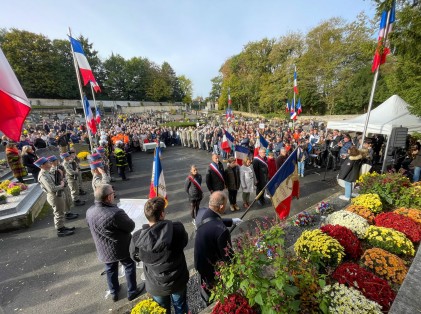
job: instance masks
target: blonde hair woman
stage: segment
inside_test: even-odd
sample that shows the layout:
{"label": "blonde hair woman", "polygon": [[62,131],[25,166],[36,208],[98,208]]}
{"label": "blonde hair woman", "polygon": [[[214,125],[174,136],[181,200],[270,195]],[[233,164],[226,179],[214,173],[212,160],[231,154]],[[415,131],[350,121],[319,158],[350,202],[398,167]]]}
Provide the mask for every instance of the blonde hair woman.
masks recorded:
{"label": "blonde hair woman", "polygon": [[240,178],[242,190],[243,207],[248,208],[250,204],[250,193],[254,191],[255,185],[255,178],[253,169],[249,166],[251,166],[251,161],[249,157],[247,157],[243,159],[243,163],[241,167],[240,168]]}

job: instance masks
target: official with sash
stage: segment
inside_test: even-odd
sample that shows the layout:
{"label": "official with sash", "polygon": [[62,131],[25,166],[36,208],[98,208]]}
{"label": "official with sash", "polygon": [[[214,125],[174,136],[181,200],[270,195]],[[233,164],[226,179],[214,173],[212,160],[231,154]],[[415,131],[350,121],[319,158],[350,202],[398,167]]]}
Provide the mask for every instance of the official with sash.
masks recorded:
{"label": "official with sash", "polygon": [[202,176],[199,174],[196,165],[191,165],[190,172],[185,181],[185,190],[189,198],[191,206],[191,216],[193,220],[193,224],[195,224],[195,219],[200,206],[200,203],[203,197],[203,191],[201,186],[202,180]]}
{"label": "official with sash", "polygon": [[222,164],[219,160],[219,156],[216,154],[212,154],[212,161],[209,166],[206,176],[206,184],[211,194],[215,191],[221,191],[225,189],[225,187],[224,168]]}
{"label": "official with sash", "polygon": [[[261,148],[258,155],[254,157],[252,165],[253,165],[253,169],[255,174],[256,182],[256,195],[258,195],[263,189],[266,185],[268,181],[268,167],[266,154],[266,150],[265,148]],[[262,207],[265,203],[264,194],[259,198],[258,202]]]}

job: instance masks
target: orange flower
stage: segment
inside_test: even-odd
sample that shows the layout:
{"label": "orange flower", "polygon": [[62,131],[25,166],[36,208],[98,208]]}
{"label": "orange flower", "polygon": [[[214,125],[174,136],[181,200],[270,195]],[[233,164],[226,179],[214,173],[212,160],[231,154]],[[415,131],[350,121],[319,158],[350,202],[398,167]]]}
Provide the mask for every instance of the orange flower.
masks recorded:
{"label": "orange flower", "polygon": [[361,205],[351,205],[347,207],[346,210],[354,213],[364,218],[368,221],[369,224],[373,224],[374,218],[375,216],[373,212],[368,209],[368,208]]}

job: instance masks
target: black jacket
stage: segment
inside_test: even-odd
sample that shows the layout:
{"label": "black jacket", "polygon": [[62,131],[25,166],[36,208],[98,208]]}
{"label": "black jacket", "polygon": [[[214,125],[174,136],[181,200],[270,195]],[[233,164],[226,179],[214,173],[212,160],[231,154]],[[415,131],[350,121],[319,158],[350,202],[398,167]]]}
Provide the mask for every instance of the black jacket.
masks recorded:
{"label": "black jacket", "polygon": [[130,246],[130,253],[133,260],[143,262],[146,281],[146,289],[148,293],[157,296],[166,296],[184,289],[189,279],[189,274],[183,249],[185,248],[188,242],[188,236],[182,223],[165,220],[158,222],[152,226],[147,225],[143,225],[141,230],[136,231],[133,236]]}
{"label": "black jacket", "polygon": [[115,205],[95,201],[95,204],[88,209],[86,213],[86,217],[97,251],[99,260],[105,263],[109,263],[124,259],[130,256],[129,252],[129,248],[131,237],[131,233],[135,227],[134,221],[128,217],[124,210],[119,208]]}
{"label": "black jacket", "polygon": [[225,175],[226,185],[227,189],[232,190],[239,190],[241,184],[240,177],[240,167],[237,165],[234,167],[227,166],[225,170]]}
{"label": "black jacket", "polygon": [[[215,275],[214,274],[215,269],[214,266],[218,261],[229,261],[231,256],[232,249],[230,231],[226,228],[232,226],[232,219],[223,219],[215,212],[208,208],[201,208],[198,212],[196,219],[197,230],[196,234],[194,252],[194,264],[202,279],[210,286],[213,284]],[[210,217],[214,219],[201,225],[202,221]]]}
{"label": "black jacket", "polygon": [[40,172],[40,168],[39,168],[33,164],[38,158],[35,154],[31,153],[28,153],[22,156],[22,161],[24,165],[27,169],[29,173],[36,174],[37,174]]}
{"label": "black jacket", "polygon": [[[214,170],[213,171],[209,165],[208,170],[206,176],[206,184],[209,191],[220,191],[224,190],[225,186],[225,177],[224,181],[216,174]],[[224,169],[222,163],[218,161],[218,168],[223,177],[224,177]]]}
{"label": "black jacket", "polygon": [[[185,185],[184,185],[186,193],[187,193],[190,201],[197,200],[201,200],[203,197],[203,191],[198,188],[189,178],[188,176],[185,181]],[[197,182],[198,182],[200,186],[202,182],[202,176],[199,174],[198,174],[193,178],[195,178]]]}
{"label": "black jacket", "polygon": [[359,176],[360,169],[362,164],[362,158],[361,154],[356,156],[351,156],[347,157],[345,161],[343,162],[339,173],[338,178],[348,182],[355,182],[358,180]]}
{"label": "black jacket", "polygon": [[[257,160],[257,158],[254,158],[252,163],[253,169],[255,173],[255,177],[257,182],[257,186],[262,188],[267,184],[268,180],[268,166],[263,164],[260,160]],[[266,157],[265,156],[265,161],[267,161]]]}

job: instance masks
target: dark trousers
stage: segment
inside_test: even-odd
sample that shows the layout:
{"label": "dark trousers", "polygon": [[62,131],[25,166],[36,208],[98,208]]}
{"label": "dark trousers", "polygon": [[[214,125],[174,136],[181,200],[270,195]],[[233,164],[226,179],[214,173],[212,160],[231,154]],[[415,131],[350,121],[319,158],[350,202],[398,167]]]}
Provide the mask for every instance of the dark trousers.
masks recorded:
{"label": "dark trousers", "polygon": [[197,212],[198,212],[201,200],[201,199],[197,200],[192,200],[190,201],[191,209],[191,216],[194,220],[196,218]]}
{"label": "dark trousers", "polygon": [[131,153],[127,153],[126,156],[129,170],[132,171],[133,171],[132,157],[132,153],[130,152]]}
{"label": "dark trousers", "polygon": [[228,196],[230,204],[231,205],[235,205],[237,201],[237,192],[239,191],[235,190],[228,189]]}
{"label": "dark trousers", "polygon": [[[256,190],[256,195],[258,195],[263,189],[266,185],[267,182],[264,182],[264,184],[261,184],[260,181],[258,185],[257,183]],[[263,192],[258,201],[262,204],[265,204],[265,199],[264,194]]]}
{"label": "dark trousers", "polygon": [[119,174],[122,178],[124,180],[126,179],[125,170],[125,166],[117,166],[118,172]]}
{"label": "dark trousers", "polygon": [[107,277],[107,281],[110,293],[114,295],[118,294],[119,290],[118,272],[118,268],[119,262],[124,266],[125,270],[125,274],[127,285],[128,297],[136,293],[137,288],[136,275],[136,264],[130,257],[116,262],[109,263],[105,263],[105,270]]}

